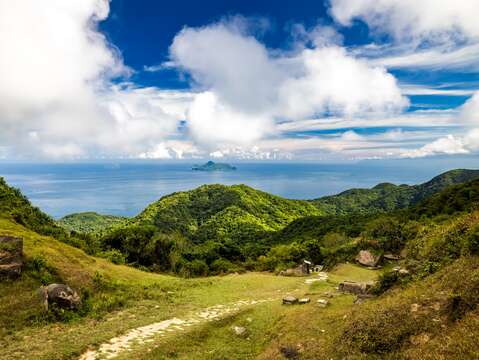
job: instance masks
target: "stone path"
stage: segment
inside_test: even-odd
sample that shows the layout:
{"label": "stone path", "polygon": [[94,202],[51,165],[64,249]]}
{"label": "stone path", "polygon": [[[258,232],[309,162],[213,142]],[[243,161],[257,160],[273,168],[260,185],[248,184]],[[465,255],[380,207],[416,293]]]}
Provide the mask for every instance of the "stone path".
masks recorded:
{"label": "stone path", "polygon": [[121,336],[113,338],[103,344],[96,350],[90,350],[81,355],[79,360],[88,360],[111,359],[123,352],[131,350],[132,345],[153,342],[155,336],[163,336],[168,333],[184,331],[188,327],[215,320],[218,320],[228,315],[239,311],[242,307],[249,306],[271,301],[275,299],[264,299],[262,300],[244,300],[228,305],[217,305],[202,310],[185,319],[174,318],[133,329]]}

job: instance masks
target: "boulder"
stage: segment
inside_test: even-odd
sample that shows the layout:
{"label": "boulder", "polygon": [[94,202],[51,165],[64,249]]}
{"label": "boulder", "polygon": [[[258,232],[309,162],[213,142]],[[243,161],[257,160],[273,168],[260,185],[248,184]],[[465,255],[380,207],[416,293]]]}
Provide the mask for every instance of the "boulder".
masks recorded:
{"label": "boulder", "polygon": [[310,302],[310,299],[308,298],[302,298],[298,300],[298,303],[301,304],[306,304]]}
{"label": "boulder", "polygon": [[23,265],[23,239],[14,237],[6,236],[0,236],[0,277],[18,277],[21,273]]}
{"label": "boulder", "polygon": [[282,303],[285,305],[292,305],[298,303],[298,299],[295,297],[290,295],[283,297]]}
{"label": "boulder", "polygon": [[369,251],[367,250],[361,250],[356,257],[356,261],[360,264],[364,266],[371,267],[376,267],[379,263],[381,259],[381,256],[376,256]]}
{"label": "boulder", "polygon": [[48,307],[53,304],[65,309],[77,309],[81,303],[81,299],[79,295],[67,285],[63,284],[50,284],[50,285],[41,287],[39,291],[43,304],[46,310],[48,310]]}
{"label": "boulder", "polygon": [[364,294],[368,293],[371,288],[372,288],[374,284],[372,283],[360,283],[348,281],[346,281],[339,284],[339,291],[350,293],[358,295],[360,294]]}

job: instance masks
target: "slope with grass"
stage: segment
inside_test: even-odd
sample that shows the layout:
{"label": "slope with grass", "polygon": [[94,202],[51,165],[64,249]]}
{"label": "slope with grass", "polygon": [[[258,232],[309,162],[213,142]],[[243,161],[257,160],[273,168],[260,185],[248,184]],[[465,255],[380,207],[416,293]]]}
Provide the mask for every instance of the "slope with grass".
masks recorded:
{"label": "slope with grass", "polygon": [[371,189],[351,189],[337,195],[323,197],[312,201],[326,213],[334,215],[346,215],[354,213],[367,214],[367,213],[386,212],[404,208],[414,205],[436,193],[440,192],[449,186],[467,182],[479,178],[479,170],[456,169],[444,173],[423,184],[410,186],[408,185],[396,185],[388,183],[379,184]]}
{"label": "slope with grass", "polygon": [[[89,256],[82,251],[47,236],[42,236],[10,220],[0,219],[0,234],[23,236],[26,265],[22,276],[18,280],[3,281],[0,285],[0,345],[2,349],[2,359],[65,359],[76,358],[87,349],[134,328],[176,317],[185,317],[206,307],[237,302],[241,300],[250,301],[280,296],[298,286],[298,279],[276,277],[271,275],[252,273],[241,275],[188,280],[140,271],[132,267],[115,265],[106,260]],[[53,282],[66,283],[82,294],[83,300],[79,311],[44,312],[35,292],[40,285]]]}

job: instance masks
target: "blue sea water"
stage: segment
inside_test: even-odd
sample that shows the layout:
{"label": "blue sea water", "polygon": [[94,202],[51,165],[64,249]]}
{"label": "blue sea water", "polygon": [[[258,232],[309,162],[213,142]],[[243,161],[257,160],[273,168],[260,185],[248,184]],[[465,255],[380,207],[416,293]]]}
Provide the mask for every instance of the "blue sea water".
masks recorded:
{"label": "blue sea water", "polygon": [[370,187],[382,182],[414,184],[426,181],[444,171],[455,168],[479,168],[479,161],[475,158],[465,158],[460,161],[455,160],[439,159],[345,162],[336,164],[314,163],[285,163],[265,162],[247,163],[243,162],[233,163],[238,170],[229,172],[199,172],[191,170],[192,163],[182,162],[125,162],[54,163],[16,163],[0,162],[0,176],[4,177],[9,184],[18,188],[37,206],[47,213],[56,218],[75,212],[94,211],[104,214],[134,216],[150,203],[165,195],[178,191],[189,190],[201,185],[214,183],[229,184],[246,184],[255,188],[288,198],[303,199],[311,199],[340,192],[355,187]]}

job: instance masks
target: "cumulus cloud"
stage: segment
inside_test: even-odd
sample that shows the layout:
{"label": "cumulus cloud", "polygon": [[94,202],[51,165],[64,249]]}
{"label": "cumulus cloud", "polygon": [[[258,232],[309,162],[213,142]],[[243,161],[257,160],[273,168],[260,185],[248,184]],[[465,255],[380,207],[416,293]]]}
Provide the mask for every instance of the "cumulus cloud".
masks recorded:
{"label": "cumulus cloud", "polygon": [[127,156],[132,152],[157,142],[165,135],[175,131],[177,122],[185,113],[181,109],[184,99],[172,102],[170,92],[163,93],[156,89],[138,89],[130,85],[113,87],[111,79],[129,76],[131,71],[123,62],[119,52],[98,29],[98,23],[107,17],[109,12],[109,0],[88,0],[76,1],[50,0],[43,2],[32,0],[20,0],[16,1],[0,0],[0,123],[1,128],[0,141],[11,154],[28,156],[65,157],[88,157],[102,154]]}
{"label": "cumulus cloud", "polygon": [[464,154],[479,151],[479,92],[476,92],[461,108],[459,116],[459,120],[465,125],[466,133],[461,136],[448,135],[440,138],[417,149],[409,151],[405,151],[402,156],[405,157],[422,157],[442,154],[446,154],[450,155],[455,154]]}
{"label": "cumulus cloud", "polygon": [[409,102],[402,95],[395,78],[380,66],[370,66],[367,62],[357,59],[337,44],[337,35],[331,28],[317,27],[307,33],[304,28],[296,31],[308,37],[311,46],[290,53],[269,49],[247,32],[247,28],[228,22],[221,22],[200,28],[185,28],[176,36],[170,49],[171,59],[179,69],[190,75],[194,85],[199,92],[189,112],[188,123],[192,136],[197,140],[212,143],[228,142],[242,144],[251,143],[275,132],[275,125],[278,120],[292,119],[296,120],[320,114],[334,114],[352,117],[357,115],[370,116],[401,111]]}
{"label": "cumulus cloud", "polygon": [[479,23],[477,19],[477,2],[473,0],[390,0],[330,0],[332,16],[341,24],[349,26],[356,18],[364,21],[375,30],[382,33],[388,32],[398,40],[425,40],[442,42],[463,37],[477,40],[479,36]]}
{"label": "cumulus cloud", "polygon": [[189,110],[188,117],[189,130],[194,138],[200,143],[207,147],[213,147],[221,143],[246,144],[251,143],[274,131],[271,117],[248,111],[248,110],[235,109],[226,102],[221,102],[216,93],[210,91],[206,91],[195,96],[195,98]]}
{"label": "cumulus cloud", "polygon": [[382,67],[372,67],[366,62],[348,55],[345,49],[335,46],[312,49],[307,49],[297,56],[296,60],[300,61],[303,71],[300,76],[288,78],[280,88],[279,101],[280,113],[292,118],[302,118],[327,112],[347,116],[389,114],[398,112],[408,105],[408,101],[402,95],[395,78]]}

